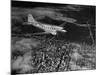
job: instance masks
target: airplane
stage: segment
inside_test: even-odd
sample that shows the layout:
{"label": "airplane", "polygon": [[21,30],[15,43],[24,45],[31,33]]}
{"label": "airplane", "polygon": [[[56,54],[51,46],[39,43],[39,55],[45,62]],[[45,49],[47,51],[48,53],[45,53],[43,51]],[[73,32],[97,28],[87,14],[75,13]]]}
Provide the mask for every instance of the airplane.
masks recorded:
{"label": "airplane", "polygon": [[[44,24],[35,20],[32,15],[33,14],[28,14],[28,22],[25,22],[22,24],[26,25],[24,24],[32,25],[45,31],[46,32],[42,32],[39,34],[48,34],[57,35],[57,31],[64,32],[68,32],[65,30],[64,29],[62,26],[63,25],[66,23],[62,24],[61,25],[61,26],[52,25],[48,24]],[[38,34],[37,32],[36,34]]]}

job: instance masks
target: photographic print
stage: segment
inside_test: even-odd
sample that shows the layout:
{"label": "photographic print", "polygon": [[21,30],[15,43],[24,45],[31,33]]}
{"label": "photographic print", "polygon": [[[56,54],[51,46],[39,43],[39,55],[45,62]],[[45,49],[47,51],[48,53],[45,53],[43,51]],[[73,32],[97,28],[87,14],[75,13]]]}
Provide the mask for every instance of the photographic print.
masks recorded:
{"label": "photographic print", "polygon": [[14,1],[12,0],[11,3],[11,73],[12,75],[21,74],[28,74],[41,73],[60,72],[78,71],[89,70],[95,70],[96,68],[96,6],[90,5],[69,4],[52,3],[42,2],[38,2],[18,1]]}

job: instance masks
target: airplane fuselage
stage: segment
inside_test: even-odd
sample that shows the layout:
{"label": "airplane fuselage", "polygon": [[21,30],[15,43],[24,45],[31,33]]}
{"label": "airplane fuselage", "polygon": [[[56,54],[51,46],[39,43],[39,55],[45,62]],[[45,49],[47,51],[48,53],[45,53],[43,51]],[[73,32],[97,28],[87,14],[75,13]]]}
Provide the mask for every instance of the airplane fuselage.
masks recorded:
{"label": "airplane fuselage", "polygon": [[45,31],[45,33],[51,33],[52,35],[56,35],[57,33],[57,31],[64,32],[65,32],[67,31],[62,28],[64,27],[56,26],[57,25],[44,24],[37,21],[33,18],[31,14],[28,14],[28,22],[25,23],[30,24],[41,29]]}
{"label": "airplane fuselage", "polygon": [[34,26],[44,30],[45,32],[50,33],[54,35],[58,34],[57,33],[57,31],[66,32],[66,30],[63,30],[63,27],[56,26],[47,24],[43,24],[39,22],[35,22],[31,24],[34,25]]}

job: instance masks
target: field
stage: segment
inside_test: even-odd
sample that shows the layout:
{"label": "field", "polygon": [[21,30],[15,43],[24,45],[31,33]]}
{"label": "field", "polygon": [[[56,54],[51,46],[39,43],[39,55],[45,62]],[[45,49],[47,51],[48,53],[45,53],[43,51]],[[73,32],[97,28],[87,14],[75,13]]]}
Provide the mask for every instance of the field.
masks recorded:
{"label": "field", "polygon": [[16,38],[12,38],[12,44],[13,42],[12,47],[12,72],[15,73],[38,73],[55,72],[69,71],[84,70],[91,70],[96,69],[96,59],[95,55],[96,57],[95,45],[88,45],[85,43],[76,43],[70,42],[59,40],[51,39],[53,40],[47,39],[43,40],[43,38],[41,42],[41,39],[33,38],[20,38],[14,37]]}

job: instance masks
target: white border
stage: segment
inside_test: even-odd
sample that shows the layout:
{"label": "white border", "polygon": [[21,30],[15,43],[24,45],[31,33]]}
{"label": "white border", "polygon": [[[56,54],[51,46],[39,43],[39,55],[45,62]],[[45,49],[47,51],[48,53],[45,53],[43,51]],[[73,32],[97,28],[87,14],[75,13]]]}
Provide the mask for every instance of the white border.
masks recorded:
{"label": "white border", "polygon": [[[0,64],[0,74],[3,75],[9,75],[10,69],[10,40],[11,42],[10,38],[11,40],[10,35],[10,24],[11,26],[10,21],[10,0],[1,0],[0,3],[0,10],[1,8],[0,13],[0,61],[1,59]],[[38,1],[43,2],[49,2],[60,3],[77,4],[92,5],[96,5],[97,7],[97,11],[98,17],[97,15],[97,20],[96,27],[97,25],[96,29],[97,35],[96,33],[97,37],[97,42],[96,46],[97,46],[96,50],[97,56],[97,69],[95,70],[79,71],[76,71],[62,72],[44,73],[34,74],[35,75],[67,75],[65,74],[76,75],[74,74],[79,75],[99,75],[100,71],[99,73],[100,65],[100,56],[99,52],[100,54],[100,48],[99,46],[100,42],[99,44],[100,38],[100,33],[99,29],[100,25],[99,19],[100,19],[99,13],[100,15],[100,5],[99,7],[100,3],[99,0],[97,1],[99,2],[95,2],[95,0],[49,0],[51,1],[43,0],[34,0],[38,2]],[[28,0],[31,1],[33,0]]]}
{"label": "white border", "polygon": [[0,0],[0,7],[1,11],[0,12],[0,74],[2,75],[6,75],[10,73],[10,1],[8,0],[2,0],[2,3]]}

